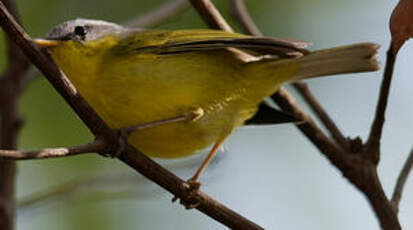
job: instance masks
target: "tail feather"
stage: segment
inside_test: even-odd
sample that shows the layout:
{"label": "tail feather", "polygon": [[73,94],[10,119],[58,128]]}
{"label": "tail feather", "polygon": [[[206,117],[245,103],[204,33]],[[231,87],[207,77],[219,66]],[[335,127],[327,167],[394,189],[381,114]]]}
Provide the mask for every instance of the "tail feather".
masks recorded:
{"label": "tail feather", "polygon": [[362,43],[352,45],[332,48],[313,52],[297,58],[281,59],[262,59],[258,61],[250,62],[246,67],[245,81],[248,81],[249,88],[248,93],[248,99],[261,101],[265,97],[270,95],[276,91],[285,82],[302,80],[308,78],[337,74],[352,73],[370,71],[374,71],[379,69],[379,65],[376,57],[379,46],[373,43]]}
{"label": "tail feather", "polygon": [[376,58],[379,45],[372,43],[360,43],[357,44],[316,51],[297,59],[300,67],[296,75],[291,79],[292,81],[315,77],[328,75],[350,73],[370,71],[374,71],[379,69],[379,64]]}

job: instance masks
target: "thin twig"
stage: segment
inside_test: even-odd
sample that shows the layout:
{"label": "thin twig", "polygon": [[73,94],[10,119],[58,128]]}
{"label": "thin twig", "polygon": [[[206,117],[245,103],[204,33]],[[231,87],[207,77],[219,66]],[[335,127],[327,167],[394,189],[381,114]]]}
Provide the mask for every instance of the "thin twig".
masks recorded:
{"label": "thin twig", "polygon": [[[190,0],[191,3],[208,26],[213,29],[218,29],[223,30],[229,32],[234,32],[230,25],[226,21],[214,5],[210,0]],[[257,58],[249,54],[238,49],[232,48],[226,48],[233,53],[236,58],[242,61],[248,62]]]}
{"label": "thin twig", "polygon": [[[8,50],[7,55],[7,65],[6,69],[2,75],[2,79],[0,87],[0,120],[0,149],[16,149],[17,145],[18,134],[23,122],[19,113],[19,101],[21,94],[20,84],[25,73],[29,66],[29,65],[25,57],[21,52],[18,46],[14,43],[12,39],[8,38],[6,40],[6,45]],[[11,161],[0,161],[0,226],[2,230],[12,230],[15,220],[14,216],[15,212],[15,205],[14,201],[15,191],[15,162]],[[14,0],[2,0],[1,3],[7,6],[10,10],[11,14],[18,16],[17,7]]]}
{"label": "thin twig", "polygon": [[[293,85],[299,93],[303,96],[304,100],[308,103],[315,113],[326,127],[340,146],[346,149],[349,149],[349,144],[347,140],[338,128],[337,126],[320,104],[314,96],[306,83],[299,82],[297,83],[293,83]],[[244,31],[249,34],[256,36],[262,36],[262,34],[250,16],[243,0],[231,0],[232,6],[232,12],[235,17],[240,23]]]}
{"label": "thin twig", "polygon": [[[15,41],[23,52],[38,68],[72,108],[92,132],[96,137],[103,138],[115,148],[110,151],[116,151],[118,140],[117,132],[111,130],[79,94],[63,73],[45,53],[40,51],[34,44],[29,36],[20,26],[9,13],[0,0],[0,24],[8,36]],[[200,191],[195,194],[192,192],[188,191],[188,184],[128,144],[118,158],[126,164],[173,194],[185,203],[200,202],[196,208],[207,215],[232,229],[262,229],[261,227],[238,214]]]}
{"label": "thin twig", "polygon": [[370,133],[368,139],[366,143],[366,151],[364,151],[365,157],[377,165],[379,163],[380,155],[380,141],[385,120],[385,112],[387,107],[392,78],[393,76],[393,71],[396,57],[392,51],[392,42],[387,52],[387,56],[385,68],[383,75],[383,77],[376,109],[375,117],[371,127]]}
{"label": "thin twig", "polygon": [[139,17],[134,18],[123,23],[125,26],[134,27],[138,27],[142,28],[149,27],[153,27],[170,18],[176,15],[182,11],[187,6],[188,2],[188,0],[172,0],[155,9],[143,14],[138,16]]}
{"label": "thin twig", "polygon": [[72,147],[52,148],[48,148],[40,150],[29,151],[9,150],[0,150],[0,160],[23,160],[40,159],[57,158],[62,157],[73,156],[86,153],[94,153],[103,151],[106,147],[106,143],[101,139],[96,139],[95,141],[85,145]]}
{"label": "thin twig", "polygon": [[[396,215],[395,216],[391,206],[383,190],[380,182],[377,176],[376,169],[373,165],[363,165],[364,162],[360,161],[360,159],[344,151],[341,147],[336,144],[327,136],[323,132],[310,117],[298,105],[290,94],[283,89],[280,89],[273,97],[276,103],[284,110],[291,113],[298,118],[305,121],[296,125],[314,145],[317,146],[321,153],[331,161],[335,166],[341,170],[344,176],[361,190],[368,198],[380,221],[381,226],[385,229],[401,229]],[[216,18],[221,18],[223,17],[210,16],[211,12],[201,16],[207,18],[209,24],[215,24],[210,21]],[[192,1],[192,4],[196,4],[198,8],[203,6],[199,1]],[[214,25],[217,26],[225,23],[219,22]],[[202,14],[206,9],[197,11]]]}
{"label": "thin twig", "polygon": [[[134,197],[142,198],[143,196],[152,197],[155,187],[149,185],[150,181],[140,175],[132,174],[115,174],[107,172],[100,175],[90,175],[65,182],[55,187],[47,188],[42,191],[33,193],[18,199],[17,204],[19,211],[30,211],[32,207],[44,207],[44,204],[57,201],[64,201],[67,199],[72,199],[74,194],[78,198],[82,198],[83,196],[87,196],[91,193],[95,194],[99,194],[112,192],[108,198],[121,198]],[[202,156],[188,159],[184,161],[174,162],[165,162],[167,168],[173,171],[198,167]],[[224,155],[219,155],[213,159],[217,162]]]}
{"label": "thin twig", "polygon": [[277,90],[279,91],[270,97],[285,111],[290,113],[304,122],[296,124],[297,128],[301,130],[305,135],[335,166],[339,168],[343,171],[351,171],[353,167],[352,164],[352,160],[343,149],[334,142],[326,135],[323,132],[316,124],[314,120],[303,110],[299,106],[294,97],[289,94],[284,88]]}
{"label": "thin twig", "polygon": [[28,69],[24,75],[24,78],[23,76],[20,86],[20,88],[23,92],[30,84],[30,83],[34,81],[37,77],[38,76],[42,74],[40,72],[36,67],[32,66],[28,68]]}
{"label": "thin twig", "polygon": [[400,225],[385,194],[377,175],[376,168],[373,164],[368,164],[359,157],[359,155],[350,154],[346,152],[327,137],[307,114],[299,108],[293,97],[285,90],[281,89],[275,94],[272,97],[277,104],[284,110],[291,113],[306,122],[296,125],[301,131],[320,151],[323,155],[339,169],[345,177],[363,193],[366,195],[378,218],[383,229],[396,229],[401,229]]}
{"label": "thin twig", "polygon": [[[150,27],[154,27],[171,18],[175,16],[184,10],[188,4],[188,0],[171,0],[171,1],[162,5],[155,9],[131,19],[124,22],[122,24],[129,27],[137,27],[141,28]],[[41,74],[39,70],[32,66],[28,70],[25,75],[22,79],[21,84],[21,88],[23,92],[37,76]]]}
{"label": "thin twig", "polygon": [[331,162],[341,171],[344,176],[364,194],[365,194],[379,221],[382,229],[389,230],[400,230],[401,228],[399,221],[384,191],[377,174],[376,166],[368,161],[362,159],[361,155],[350,154],[334,143],[324,134],[310,117],[300,108],[291,95],[284,89],[280,89],[277,93],[272,96],[275,102],[284,110],[307,122],[300,123],[296,125],[301,131],[320,151]]}
{"label": "thin twig", "polygon": [[8,12],[6,7],[0,1],[0,19],[1,17],[0,23],[6,33],[18,46],[24,53],[43,74],[46,78],[56,89],[75,111],[92,132],[94,134],[104,136],[108,138],[112,135],[112,138],[118,140],[115,132],[110,129],[96,113],[86,102],[77,91],[61,70],[55,64],[47,53],[41,50],[33,43],[31,38],[21,27]]}
{"label": "thin twig", "polygon": [[[281,108],[292,113],[298,118],[302,118],[305,122],[296,124],[305,136],[310,139],[313,144],[318,147],[321,153],[325,155],[336,167],[340,169],[344,176],[356,186],[362,192],[366,195],[378,218],[383,229],[401,229],[399,222],[388,199],[385,194],[380,181],[377,176],[376,165],[371,164],[367,161],[362,160],[360,155],[352,155],[344,149],[334,143],[321,131],[310,117],[302,111],[293,98],[287,91],[281,89],[276,93],[272,97]],[[238,10],[244,10],[238,14],[243,16],[238,18],[248,32],[254,32],[254,28],[251,27],[252,21],[247,12],[245,7],[237,7]],[[338,134],[330,127],[329,132]],[[243,4],[242,0],[238,0],[238,4]],[[311,100],[307,103],[312,104]],[[328,127],[330,125],[324,124]],[[344,139],[340,137],[338,139]]]}
{"label": "thin twig", "polygon": [[197,10],[199,14],[211,29],[218,29],[230,32],[233,32],[233,30],[230,26],[225,20],[210,0],[190,0],[190,1],[195,9]]}
{"label": "thin twig", "polygon": [[25,197],[19,199],[18,204],[19,211],[23,210],[28,209],[33,206],[38,206],[49,201],[58,200],[66,198],[71,198],[73,193],[80,192],[89,193],[95,191],[102,191],[106,188],[119,188],[121,184],[125,184],[136,187],[141,187],[136,184],[137,180],[137,175],[106,175],[93,176],[77,179],[72,180],[51,188],[47,188],[46,190],[25,196]]}
{"label": "thin twig", "polygon": [[350,148],[348,139],[344,136],[335,123],[324,109],[311,91],[306,83],[302,82],[297,82],[292,84],[297,91],[304,99],[310,106],[313,111],[321,121],[324,126],[325,126],[332,136],[337,143],[342,147],[347,150],[351,149]]}
{"label": "thin twig", "polygon": [[400,200],[401,200],[402,192],[406,183],[408,177],[410,172],[411,172],[413,165],[413,151],[412,149],[399,175],[397,181],[396,185],[394,189],[391,201],[393,207],[395,212],[398,213]]}
{"label": "thin twig", "polygon": [[250,16],[247,10],[243,0],[231,0],[231,7],[233,16],[238,19],[242,27],[245,32],[255,36],[262,36],[261,32],[258,28],[255,23]]}
{"label": "thin twig", "polygon": [[[116,199],[130,199],[135,201],[139,199],[145,198],[145,194],[146,195],[144,191],[142,192],[138,189],[132,189],[128,188],[122,189],[116,189],[116,191],[108,187],[107,189],[88,189],[83,187],[90,187],[86,185],[80,185],[79,187],[67,188],[67,190],[57,191],[50,191],[52,192],[56,192],[56,194],[51,193],[39,194],[34,194],[40,197],[32,197],[40,200],[24,200],[21,202],[26,202],[28,203],[22,203],[18,202],[17,207],[19,215],[19,220],[21,215],[27,213],[31,218],[35,218],[39,216],[45,212],[53,212],[54,208],[50,208],[50,205],[63,202],[70,202],[70,205],[73,205],[73,201],[81,201],[82,205],[86,203],[96,203],[96,201],[109,201],[111,202]],[[40,208],[43,212],[39,212],[36,208]],[[32,205],[28,202],[33,202]],[[55,188],[58,189],[64,189],[62,188]]]}
{"label": "thin twig", "polygon": [[[341,168],[351,168],[351,162],[344,152],[325,135],[320,128],[318,128],[313,120],[302,110],[300,108],[291,95],[283,89],[280,89],[278,93],[273,97],[279,106],[286,111],[291,113],[304,122],[298,124],[297,126],[306,134],[309,139],[325,153],[334,164]],[[223,18],[210,1],[206,0],[199,1],[193,0],[191,2],[205,21],[213,28],[219,28],[223,30],[228,29],[228,25]],[[233,31],[231,29],[227,31]]]}
{"label": "thin twig", "polygon": [[[279,106],[286,111],[291,113],[298,118],[304,122],[297,123],[297,127],[301,129],[314,144],[319,147],[322,152],[327,154],[331,157],[328,158],[336,165],[337,164],[344,168],[348,168],[351,163],[339,146],[338,146],[329,139],[315,123],[310,116],[305,113],[299,106],[291,95],[285,90],[282,87],[276,94],[272,96],[272,97]],[[240,12],[233,14],[237,16],[239,21],[240,21],[247,33],[254,35],[261,35],[261,33],[255,25],[248,13],[245,6],[243,1],[237,0],[233,0],[233,6],[237,8],[233,9]]]}

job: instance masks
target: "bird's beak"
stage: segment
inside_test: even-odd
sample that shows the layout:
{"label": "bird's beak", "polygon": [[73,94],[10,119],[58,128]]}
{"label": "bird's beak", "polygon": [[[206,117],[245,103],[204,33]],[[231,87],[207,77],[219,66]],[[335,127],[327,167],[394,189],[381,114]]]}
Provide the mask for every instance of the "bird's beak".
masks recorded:
{"label": "bird's beak", "polygon": [[61,42],[56,40],[40,39],[35,39],[33,40],[38,46],[47,48],[54,47],[58,46],[60,43]]}

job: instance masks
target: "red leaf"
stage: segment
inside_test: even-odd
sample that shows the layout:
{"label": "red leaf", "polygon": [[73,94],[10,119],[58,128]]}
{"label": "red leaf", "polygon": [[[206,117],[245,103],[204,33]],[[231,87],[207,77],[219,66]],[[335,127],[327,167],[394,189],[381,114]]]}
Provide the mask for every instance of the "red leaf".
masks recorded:
{"label": "red leaf", "polygon": [[412,37],[413,37],[413,0],[400,0],[398,4],[393,11],[390,20],[390,28],[392,39],[393,53],[396,54],[405,41]]}

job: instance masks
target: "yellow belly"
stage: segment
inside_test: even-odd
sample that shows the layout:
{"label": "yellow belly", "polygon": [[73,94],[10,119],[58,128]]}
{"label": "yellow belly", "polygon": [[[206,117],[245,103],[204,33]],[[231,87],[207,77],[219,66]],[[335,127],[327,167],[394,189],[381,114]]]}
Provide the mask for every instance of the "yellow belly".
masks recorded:
{"label": "yellow belly", "polygon": [[[98,79],[87,87],[79,89],[86,99],[102,118],[114,129],[178,116],[185,115],[198,108],[202,108],[206,113],[197,121],[187,121],[164,125],[133,132],[128,141],[137,148],[147,155],[164,158],[171,158],[189,155],[216,142],[225,138],[238,126],[255,113],[257,102],[253,102],[245,98],[246,85],[238,79],[242,78],[239,64],[233,62],[228,64],[229,55],[223,52],[200,53],[159,57],[145,56],[140,59],[138,64],[129,60],[120,60],[116,61],[111,58],[111,62],[103,64]],[[92,87],[94,92],[90,92]]]}
{"label": "yellow belly", "polygon": [[[282,65],[277,64],[277,61],[266,61],[244,64],[233,57],[231,52],[223,50],[169,53],[146,52],[142,49],[135,53],[133,47],[151,47],[153,41],[157,44],[157,37],[138,39],[142,34],[131,35],[132,40],[121,39],[111,36],[85,43],[66,41],[58,46],[50,48],[53,58],[66,74],[87,101],[111,128],[116,129],[189,114],[199,108],[203,109],[204,115],[195,121],[186,121],[149,128],[133,132],[127,141],[147,155],[165,158],[171,158],[189,155],[199,150],[224,139],[238,126],[253,115],[262,99],[275,91],[283,81],[290,79],[298,69],[298,62],[289,61]],[[217,32],[211,31],[214,36]]]}

